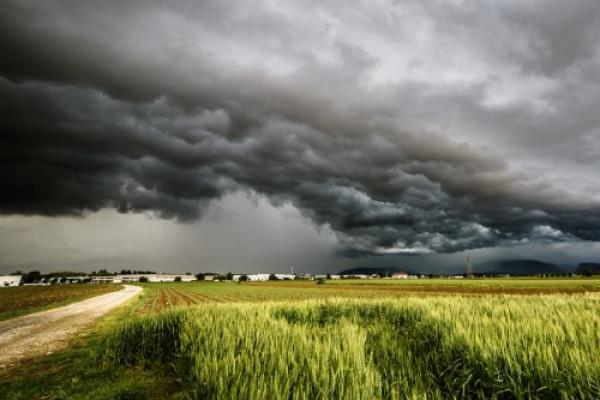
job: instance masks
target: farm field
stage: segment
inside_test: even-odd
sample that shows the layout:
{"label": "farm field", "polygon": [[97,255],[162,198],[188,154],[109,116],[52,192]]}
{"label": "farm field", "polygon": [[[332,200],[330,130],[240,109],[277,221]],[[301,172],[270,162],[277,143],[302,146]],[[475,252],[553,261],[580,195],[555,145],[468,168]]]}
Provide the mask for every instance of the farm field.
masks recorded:
{"label": "farm field", "polygon": [[175,365],[176,374],[188,381],[187,394],[194,399],[494,399],[598,399],[600,393],[600,294],[569,295],[559,294],[538,296],[438,297],[432,298],[410,297],[382,300],[318,300],[291,303],[273,302],[253,304],[206,304],[147,315],[121,323],[104,340],[104,357],[110,365],[151,365],[157,362]]}
{"label": "farm field", "polygon": [[442,288],[457,287],[509,288],[511,289],[526,288],[547,288],[551,289],[574,288],[600,288],[600,276],[594,276],[592,277],[581,277],[549,278],[527,277],[495,278],[444,279],[440,278],[428,279],[355,279],[331,280],[327,281],[327,285],[349,285],[385,286],[402,287],[429,286],[437,286]]}
{"label": "farm field", "polygon": [[78,399],[265,399],[600,399],[600,279],[465,280],[460,282],[428,279],[416,281],[328,281],[324,284],[307,281],[245,283],[213,282],[142,284],[145,290],[139,297],[115,312],[65,352],[31,362],[17,370],[0,373],[5,399],[61,398]]}
{"label": "farm field", "polygon": [[314,281],[292,281],[244,282],[240,284],[228,282],[210,282],[143,284],[145,291],[144,301],[135,307],[134,312],[140,314],[159,311],[170,307],[207,303],[253,302],[278,301],[293,301],[340,298],[363,299],[397,298],[411,296],[440,296],[459,295],[479,296],[491,294],[548,294],[559,293],[570,294],[592,292],[600,292],[600,279],[558,279],[554,280],[530,279],[480,279],[474,280],[421,279],[417,280],[352,280],[328,281],[321,286]]}
{"label": "farm field", "polygon": [[0,291],[0,320],[3,320],[14,317],[65,305],[82,300],[121,289],[121,286],[108,285],[72,284],[70,285],[34,286],[27,286],[3,288]]}
{"label": "farm field", "polygon": [[410,294],[403,290],[396,292],[374,288],[358,286],[353,287],[349,290],[343,286],[317,285],[315,281],[297,282],[265,282],[253,283],[245,282],[240,284],[228,282],[164,283],[159,285],[151,284],[143,284],[145,291],[144,300],[134,308],[134,314],[144,314],[178,306],[183,306],[206,303],[249,303],[276,301],[286,302],[316,299],[351,298],[372,299],[376,298],[405,296]]}

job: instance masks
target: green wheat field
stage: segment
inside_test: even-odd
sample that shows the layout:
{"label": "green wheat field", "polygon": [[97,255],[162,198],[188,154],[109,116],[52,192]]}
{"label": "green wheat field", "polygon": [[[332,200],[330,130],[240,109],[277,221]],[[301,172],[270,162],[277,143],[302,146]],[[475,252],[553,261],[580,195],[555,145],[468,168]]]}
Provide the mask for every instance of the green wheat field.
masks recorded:
{"label": "green wheat field", "polygon": [[[600,399],[600,293],[469,297],[412,297],[389,299],[327,299],[292,302],[271,301],[258,304],[204,304],[148,314],[119,324],[105,339],[105,362],[120,365],[175,363],[179,375],[187,378],[190,398],[201,399],[562,399]],[[235,290],[236,286],[228,285],[226,290]]]}
{"label": "green wheat field", "polygon": [[69,351],[25,367],[21,375],[0,379],[6,398],[89,399],[227,399],[238,400],[285,399],[600,399],[600,280],[550,279],[430,281],[407,283],[350,281],[338,282],[214,283],[143,284],[144,293],[115,313]]}

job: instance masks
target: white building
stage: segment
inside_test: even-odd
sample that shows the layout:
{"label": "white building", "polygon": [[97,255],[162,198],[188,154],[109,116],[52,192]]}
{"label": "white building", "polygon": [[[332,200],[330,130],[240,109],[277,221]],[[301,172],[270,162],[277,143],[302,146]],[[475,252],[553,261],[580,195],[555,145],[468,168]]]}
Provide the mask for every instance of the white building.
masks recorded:
{"label": "white building", "polygon": [[183,282],[189,282],[197,280],[196,276],[183,274],[122,274],[124,275],[104,276],[96,276],[92,277],[92,283],[116,283],[139,282],[141,278],[145,278],[149,282],[174,282],[178,277]]}
{"label": "white building", "polygon": [[22,279],[22,275],[0,275],[0,287],[20,286],[19,285]]}
{"label": "white building", "polygon": [[368,276],[365,274],[345,274],[347,275],[342,275],[342,278],[345,279],[366,279],[372,276]]}
{"label": "white building", "polygon": [[249,281],[268,281],[270,276],[270,274],[267,274],[264,273],[260,274],[253,274],[247,275]]}
{"label": "white building", "polygon": [[140,278],[143,277],[147,278],[149,282],[173,282],[177,279],[183,282],[189,282],[197,280],[196,276],[192,275],[180,274],[166,274],[161,273],[157,274],[140,274],[120,275],[122,282],[139,282]]}
{"label": "white building", "polygon": [[68,276],[64,278],[66,278],[66,282],[69,283],[80,283],[85,281],[91,277],[85,276]]}
{"label": "white building", "polygon": [[[270,276],[270,274],[245,274],[247,278],[248,281],[268,281]],[[244,274],[234,274],[232,278],[233,281],[239,281],[242,276],[244,276]]]}
{"label": "white building", "polygon": [[91,281],[93,283],[121,283],[121,279],[119,278],[115,275],[109,275],[105,276],[92,276]]}
{"label": "white building", "polygon": [[408,279],[408,274],[404,272],[396,272],[398,273],[393,273],[391,277],[393,279]]}
{"label": "white building", "polygon": [[[246,274],[248,281],[268,281],[271,275],[267,273],[261,273],[257,274]],[[296,278],[296,274],[282,274],[278,273],[273,275],[279,280],[293,280]],[[239,281],[243,274],[235,274],[232,278],[233,281]]]}
{"label": "white building", "polygon": [[314,279],[328,279],[337,280],[342,279],[342,276],[340,275],[336,275],[332,274],[330,275],[322,274],[318,274],[314,276]]}
{"label": "white building", "polygon": [[295,274],[282,274],[278,273],[280,274],[275,274],[276,278],[280,280],[293,280],[297,277],[296,276]]}

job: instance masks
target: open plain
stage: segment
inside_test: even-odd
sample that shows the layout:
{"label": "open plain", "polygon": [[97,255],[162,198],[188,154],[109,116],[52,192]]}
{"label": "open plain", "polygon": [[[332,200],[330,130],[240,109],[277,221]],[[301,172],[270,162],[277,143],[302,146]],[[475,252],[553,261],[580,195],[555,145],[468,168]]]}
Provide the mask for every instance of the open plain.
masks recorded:
{"label": "open plain", "polygon": [[38,357],[0,372],[3,399],[53,398],[96,399],[127,398],[260,399],[449,399],[594,399],[600,396],[600,372],[595,361],[600,357],[600,279],[492,279],[391,281],[387,280],[316,281],[288,281],[253,283],[212,282],[139,284],[144,291],[70,340],[69,347],[49,356]]}

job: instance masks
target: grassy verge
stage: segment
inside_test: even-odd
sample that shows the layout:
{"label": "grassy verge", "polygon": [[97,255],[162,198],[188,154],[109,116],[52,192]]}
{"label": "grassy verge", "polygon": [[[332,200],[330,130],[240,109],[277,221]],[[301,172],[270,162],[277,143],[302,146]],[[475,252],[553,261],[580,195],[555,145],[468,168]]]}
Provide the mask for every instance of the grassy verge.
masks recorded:
{"label": "grassy verge", "polygon": [[29,361],[11,369],[0,371],[0,399],[13,400],[48,399],[100,399],[119,399],[123,400],[142,399],[182,399],[180,383],[173,375],[170,364],[158,364],[143,366],[124,366],[120,367],[110,366],[102,363],[100,357],[104,352],[102,338],[123,320],[128,319],[131,315],[132,309],[144,299],[144,293],[126,304],[111,312],[108,316],[75,337],[70,348],[54,354]]}

